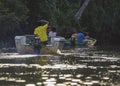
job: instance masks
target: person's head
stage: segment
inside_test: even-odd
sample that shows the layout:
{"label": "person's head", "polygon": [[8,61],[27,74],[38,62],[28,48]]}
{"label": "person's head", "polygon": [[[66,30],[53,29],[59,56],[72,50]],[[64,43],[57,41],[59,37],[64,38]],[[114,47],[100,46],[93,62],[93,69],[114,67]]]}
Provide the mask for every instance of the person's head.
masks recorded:
{"label": "person's head", "polygon": [[56,28],[54,26],[52,29],[53,32],[56,32]]}
{"label": "person's head", "polygon": [[76,38],[77,36],[77,32],[75,30],[73,33],[72,31],[71,37]]}
{"label": "person's head", "polygon": [[73,38],[77,38],[77,33],[75,33],[70,36]]}

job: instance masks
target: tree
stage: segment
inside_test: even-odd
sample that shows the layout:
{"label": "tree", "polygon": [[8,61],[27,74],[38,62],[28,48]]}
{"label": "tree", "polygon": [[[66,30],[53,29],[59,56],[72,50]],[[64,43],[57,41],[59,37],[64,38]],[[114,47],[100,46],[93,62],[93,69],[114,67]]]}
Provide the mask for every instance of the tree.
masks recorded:
{"label": "tree", "polygon": [[84,11],[88,4],[90,0],[85,0],[83,4],[75,15],[75,19],[78,20],[80,19]]}
{"label": "tree", "polygon": [[28,19],[27,12],[28,14],[28,9],[26,7],[21,1],[22,0],[0,0],[0,30],[1,34],[0,39],[4,41],[10,38],[13,38],[14,36],[15,35],[22,31],[24,28],[21,28],[20,23],[24,21],[26,21],[27,17]]}

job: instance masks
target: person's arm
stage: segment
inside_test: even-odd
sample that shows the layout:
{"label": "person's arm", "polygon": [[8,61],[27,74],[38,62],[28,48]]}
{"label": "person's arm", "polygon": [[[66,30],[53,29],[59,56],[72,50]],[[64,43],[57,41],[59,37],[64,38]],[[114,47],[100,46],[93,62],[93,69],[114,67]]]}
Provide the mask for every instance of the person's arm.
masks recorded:
{"label": "person's arm", "polygon": [[48,24],[50,23],[46,20],[40,20],[40,22],[44,22],[44,23]]}
{"label": "person's arm", "polygon": [[48,27],[48,24],[46,24],[42,27],[45,29],[49,28]]}
{"label": "person's arm", "polygon": [[39,21],[43,23],[43,28],[47,29],[49,24],[49,22],[45,20],[41,20]]}

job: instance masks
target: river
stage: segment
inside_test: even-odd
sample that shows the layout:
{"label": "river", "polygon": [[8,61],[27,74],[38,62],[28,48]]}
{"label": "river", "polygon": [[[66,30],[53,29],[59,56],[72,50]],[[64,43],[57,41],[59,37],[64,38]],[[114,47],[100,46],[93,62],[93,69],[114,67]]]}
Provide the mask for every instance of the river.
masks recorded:
{"label": "river", "polygon": [[[82,48],[81,48],[73,50],[67,50],[63,52],[71,53],[70,52],[74,54],[58,55],[50,55],[34,56],[27,55],[22,57],[22,54],[20,58],[20,56],[14,53],[2,53],[2,55],[0,57],[0,86],[120,86],[120,47],[104,47],[106,46],[102,47]],[[15,54],[13,58],[12,55],[12,54]]]}

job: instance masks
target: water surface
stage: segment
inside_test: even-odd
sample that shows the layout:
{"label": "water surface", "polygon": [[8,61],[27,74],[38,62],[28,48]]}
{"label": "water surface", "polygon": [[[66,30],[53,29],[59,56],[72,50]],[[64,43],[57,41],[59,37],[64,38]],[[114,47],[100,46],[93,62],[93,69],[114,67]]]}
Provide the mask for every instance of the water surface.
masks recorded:
{"label": "water surface", "polygon": [[68,53],[73,52],[71,53],[75,52],[74,54],[70,55],[56,55],[52,56],[52,55],[45,56],[41,56],[26,58],[8,58],[11,54],[3,58],[1,55],[0,60],[0,86],[120,86],[120,56],[119,47],[96,47],[92,48],[82,48],[76,49],[74,52],[73,50],[67,51],[63,51]]}

